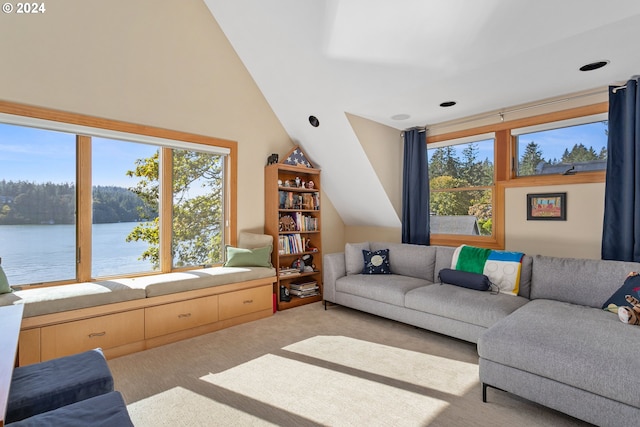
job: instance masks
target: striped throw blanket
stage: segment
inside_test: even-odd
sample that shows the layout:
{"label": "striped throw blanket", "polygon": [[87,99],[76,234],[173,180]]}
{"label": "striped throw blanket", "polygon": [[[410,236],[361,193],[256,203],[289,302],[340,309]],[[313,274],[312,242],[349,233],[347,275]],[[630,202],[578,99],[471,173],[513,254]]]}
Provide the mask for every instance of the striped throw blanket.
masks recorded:
{"label": "striped throw blanket", "polygon": [[482,274],[486,275],[492,283],[498,287],[502,293],[517,295],[519,290],[522,261],[524,254],[520,252],[502,251],[476,247],[465,245],[461,245],[454,251],[451,268],[464,271]]}

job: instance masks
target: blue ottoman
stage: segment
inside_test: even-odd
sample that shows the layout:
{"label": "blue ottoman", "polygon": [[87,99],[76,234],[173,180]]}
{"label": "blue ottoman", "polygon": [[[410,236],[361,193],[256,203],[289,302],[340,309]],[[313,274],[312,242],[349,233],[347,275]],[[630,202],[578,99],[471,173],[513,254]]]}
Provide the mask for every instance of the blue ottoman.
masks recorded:
{"label": "blue ottoman", "polygon": [[90,426],[95,427],[129,427],[133,425],[120,392],[114,391],[109,393],[94,397],[19,421],[8,424],[6,427],[84,427]]}
{"label": "blue ottoman", "polygon": [[109,392],[114,390],[113,378],[101,349],[96,349],[85,352],[14,369],[7,404],[6,423],[11,423],[17,421],[67,405]]}

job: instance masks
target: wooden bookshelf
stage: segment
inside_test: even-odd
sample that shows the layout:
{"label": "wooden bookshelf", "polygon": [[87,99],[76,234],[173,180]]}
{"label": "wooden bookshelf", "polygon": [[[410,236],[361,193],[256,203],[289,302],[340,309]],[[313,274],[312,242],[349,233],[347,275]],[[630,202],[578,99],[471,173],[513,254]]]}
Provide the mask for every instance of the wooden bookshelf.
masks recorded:
{"label": "wooden bookshelf", "polygon": [[[280,164],[273,164],[265,167],[265,233],[272,235],[274,240],[274,249],[272,255],[272,262],[278,273],[278,278],[274,291],[277,297],[277,309],[282,310],[322,300],[322,273],[320,175],[320,170],[303,166]],[[282,285],[290,291],[292,283],[302,282],[317,282],[317,293],[308,291],[315,295],[300,297],[290,293],[290,301],[281,300],[280,289]],[[306,265],[305,259],[312,256],[312,271],[300,272],[295,262]],[[298,272],[294,274],[285,274],[293,266]],[[309,182],[313,182],[313,187],[309,188]]]}

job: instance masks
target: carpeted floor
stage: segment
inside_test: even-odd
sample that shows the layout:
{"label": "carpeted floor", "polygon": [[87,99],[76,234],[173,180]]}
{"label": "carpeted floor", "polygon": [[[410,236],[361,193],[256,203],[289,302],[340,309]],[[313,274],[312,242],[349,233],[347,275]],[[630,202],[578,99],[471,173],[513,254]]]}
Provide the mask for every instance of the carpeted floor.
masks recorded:
{"label": "carpeted floor", "polygon": [[326,312],[320,302],[277,313],[272,317],[150,350],[110,360],[116,388],[123,394],[135,426],[320,426],[583,426],[588,425],[575,419],[500,391],[489,389],[487,403],[482,403],[475,345],[339,306],[330,306]]}

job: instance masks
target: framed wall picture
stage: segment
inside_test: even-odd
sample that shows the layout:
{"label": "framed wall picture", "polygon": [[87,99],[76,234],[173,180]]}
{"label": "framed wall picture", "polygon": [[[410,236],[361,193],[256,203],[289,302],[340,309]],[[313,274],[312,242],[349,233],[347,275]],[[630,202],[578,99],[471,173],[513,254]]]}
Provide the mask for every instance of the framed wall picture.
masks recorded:
{"label": "framed wall picture", "polygon": [[542,193],[540,194],[527,194],[527,220],[555,220],[566,221],[566,193]]}

